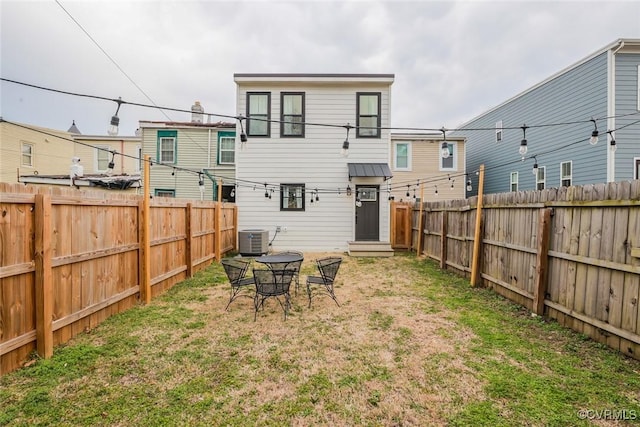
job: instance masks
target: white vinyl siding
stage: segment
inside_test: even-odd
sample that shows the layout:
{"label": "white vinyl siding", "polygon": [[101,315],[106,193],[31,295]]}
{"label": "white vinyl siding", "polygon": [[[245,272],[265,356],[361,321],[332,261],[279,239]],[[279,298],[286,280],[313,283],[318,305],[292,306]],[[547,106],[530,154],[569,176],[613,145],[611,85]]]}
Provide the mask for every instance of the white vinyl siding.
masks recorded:
{"label": "white vinyl siding", "polygon": [[539,165],[538,170],[536,177],[536,190],[541,190],[545,189],[546,183],[546,170],[545,166],[540,166]]}
{"label": "white vinyl siding", "polygon": [[401,143],[399,142],[394,144],[394,170],[411,171],[411,144],[403,142]]}
{"label": "white vinyl siding", "polygon": [[[250,136],[245,149],[236,151],[236,176],[239,182],[269,183],[274,192],[272,199],[264,197],[264,185],[239,185],[237,189],[238,229],[265,229],[273,239],[277,225],[284,228],[271,243],[273,250],[331,251],[346,251],[349,241],[354,241],[355,207],[355,184],[367,184],[366,178],[355,178],[349,182],[347,163],[369,162],[388,163],[392,161],[389,129],[380,129],[380,138],[363,138],[355,140],[355,129],[351,129],[349,155],[346,159],[339,154],[346,135],[345,129],[316,126],[306,126],[304,140],[294,141],[289,138],[273,138],[269,140]],[[273,94],[271,112],[276,117],[280,116],[280,92],[305,92],[306,122],[351,124],[355,125],[357,92],[380,93],[381,128],[389,128],[390,82],[348,82],[327,80],[310,83],[289,78],[282,82],[253,80],[249,82],[241,77],[237,77],[236,111],[246,111],[247,92],[268,92]],[[281,210],[281,185],[286,183],[304,183],[306,196],[304,212]],[[380,200],[380,241],[389,241],[389,217],[388,198],[383,196]],[[270,132],[278,134],[280,123],[273,123]],[[315,188],[318,188],[319,201],[315,201]],[[345,193],[348,185],[352,190],[350,197]],[[313,193],[314,203],[309,202]],[[376,185],[384,185],[379,179]]]}
{"label": "white vinyl siding", "polygon": [[562,162],[560,165],[560,182],[561,186],[571,186],[572,184],[572,161],[568,161],[566,162]]}
{"label": "white vinyl siding", "polygon": [[33,156],[34,145],[29,143],[24,143],[24,141],[21,145],[21,165],[28,167],[34,167]]}
{"label": "white vinyl siding", "polygon": [[516,170],[516,172],[511,172],[510,175],[510,190],[513,192],[517,192],[519,183],[518,182],[519,178],[519,174]]}

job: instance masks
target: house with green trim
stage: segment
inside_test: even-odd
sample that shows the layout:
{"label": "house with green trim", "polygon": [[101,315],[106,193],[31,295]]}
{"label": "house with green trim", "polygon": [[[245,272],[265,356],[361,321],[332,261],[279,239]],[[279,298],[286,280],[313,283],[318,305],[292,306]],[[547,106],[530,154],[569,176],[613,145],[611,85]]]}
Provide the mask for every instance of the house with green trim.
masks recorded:
{"label": "house with green trim", "polygon": [[[203,121],[204,114],[196,109],[201,106],[197,102],[192,109],[192,120],[188,122],[160,121],[139,121],[139,129],[142,147],[142,156],[149,155],[153,165],[150,170],[150,187],[151,195],[159,197],[172,197],[203,200],[217,200],[217,185],[222,180],[222,200],[235,203],[235,127],[235,123]],[[201,190],[200,181],[203,181],[205,189]]]}

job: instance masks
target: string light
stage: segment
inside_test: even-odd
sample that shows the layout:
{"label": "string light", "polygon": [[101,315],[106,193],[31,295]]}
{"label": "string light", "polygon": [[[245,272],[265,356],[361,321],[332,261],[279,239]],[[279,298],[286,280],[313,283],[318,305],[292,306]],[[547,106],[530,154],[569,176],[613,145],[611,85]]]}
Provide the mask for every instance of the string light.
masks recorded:
{"label": "string light", "polygon": [[267,198],[269,197],[269,194],[267,188],[267,183],[264,184],[265,188],[265,192],[264,197]]}
{"label": "string light", "polygon": [[410,186],[408,183],[407,186],[406,197],[410,197]]}
{"label": "string light", "polygon": [[441,156],[443,159],[447,159],[450,155],[449,147],[447,142],[446,139],[446,131],[444,127],[440,129],[443,134],[443,141],[441,145]]}
{"label": "string light", "polygon": [[348,123],[345,127],[345,128],[347,132],[345,141],[343,143],[341,151],[341,155],[344,157],[348,157],[349,151],[349,135],[350,129],[354,128]]}
{"label": "string light", "polygon": [[113,136],[114,136],[118,135],[119,129],[119,120],[118,113],[122,103],[124,103],[123,102],[120,96],[117,100],[113,100],[118,103],[117,104],[117,108],[115,113],[112,117],[110,123],[110,125],[107,131],[108,135]]}
{"label": "string light", "polygon": [[590,145],[595,145],[598,143],[599,137],[599,132],[598,132],[596,120],[593,118],[589,121],[593,122],[594,126],[594,130],[592,131],[591,136],[589,140]]}
{"label": "string light", "polygon": [[116,151],[114,150],[110,152],[112,156],[110,161],[108,165],[108,169],[109,169],[108,173],[111,173],[113,170],[115,166],[115,162],[114,162]]}
{"label": "string light", "polygon": [[524,124],[521,128],[523,132],[523,138],[521,142],[519,150],[519,154],[524,157],[528,151],[526,135],[526,129],[529,127]]}
{"label": "string light", "polygon": [[472,191],[472,184],[471,180],[468,175],[469,174],[466,174],[467,178],[466,185],[466,189],[468,192]]}
{"label": "string light", "polygon": [[532,170],[532,174],[537,177],[538,173],[538,169],[539,169],[537,161],[537,159],[534,155],[534,164]]}
{"label": "string light", "polygon": [[609,142],[610,151],[613,153],[615,153],[617,149],[617,147],[614,135],[613,136],[613,131],[608,131],[607,133],[609,134],[610,138],[610,144]]}

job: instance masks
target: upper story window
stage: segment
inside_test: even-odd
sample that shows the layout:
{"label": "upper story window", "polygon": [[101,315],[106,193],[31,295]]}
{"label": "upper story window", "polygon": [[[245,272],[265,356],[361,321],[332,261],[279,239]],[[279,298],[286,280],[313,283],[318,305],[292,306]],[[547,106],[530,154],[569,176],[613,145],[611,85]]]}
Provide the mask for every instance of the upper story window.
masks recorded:
{"label": "upper story window", "polygon": [[230,165],[235,164],[235,132],[218,132],[218,164],[222,165],[226,164]]}
{"label": "upper story window", "polygon": [[159,130],[157,134],[158,141],[157,142],[157,156],[158,162],[163,163],[169,163],[173,164],[177,163],[177,131],[163,131]]}
{"label": "upper story window", "polygon": [[356,125],[357,129],[357,137],[381,138],[381,133],[380,129],[381,123],[381,93],[369,93],[364,92],[360,93],[357,93],[357,121]]}
{"label": "upper story window", "polygon": [[394,146],[394,169],[399,170],[411,170],[411,143],[395,143]]}
{"label": "upper story window", "polygon": [[571,186],[572,184],[572,161],[568,161],[566,162],[562,162],[560,165],[560,174],[561,186]]}
{"label": "upper story window", "polygon": [[305,184],[282,184],[280,187],[280,211],[305,211]]}
{"label": "upper story window", "polygon": [[545,188],[546,178],[546,170],[545,166],[539,166],[538,171],[536,177],[536,189],[538,190],[542,190]]}
{"label": "upper story window", "polygon": [[34,165],[33,152],[34,148],[33,144],[23,142],[21,145],[21,162],[22,166],[33,167]]}
{"label": "upper story window", "polygon": [[518,183],[519,175],[517,171],[510,173],[510,191],[515,192],[519,191],[518,190]]}
{"label": "upper story window", "polygon": [[449,152],[449,156],[446,158],[439,156],[440,162],[440,171],[456,171],[457,157],[455,148],[456,148],[454,144],[448,143]]}
{"label": "upper story window", "polygon": [[107,171],[110,160],[110,153],[111,147],[103,145],[99,145],[101,146],[96,146],[95,153],[95,170],[98,172],[102,172]]}
{"label": "upper story window", "polygon": [[496,143],[501,143],[503,139],[503,122],[501,121],[497,121],[495,127],[495,133]]}
{"label": "upper story window", "polygon": [[304,123],[305,119],[305,94],[302,92],[281,92],[281,128],[280,132],[282,137],[304,137],[305,131]]}
{"label": "upper story window", "polygon": [[270,137],[270,122],[271,92],[247,92],[247,136],[257,136]]}

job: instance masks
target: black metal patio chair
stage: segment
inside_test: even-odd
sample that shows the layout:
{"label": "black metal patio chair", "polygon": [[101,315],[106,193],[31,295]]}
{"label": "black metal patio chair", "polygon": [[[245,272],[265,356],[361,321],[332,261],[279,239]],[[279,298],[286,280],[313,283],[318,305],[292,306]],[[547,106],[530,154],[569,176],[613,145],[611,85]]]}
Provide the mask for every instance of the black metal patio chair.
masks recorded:
{"label": "black metal patio chair", "polygon": [[254,278],[246,276],[248,270],[251,263],[251,259],[231,258],[225,258],[221,260],[221,264],[222,264],[231,286],[231,295],[228,303],[225,308],[225,312],[229,306],[237,297],[244,296],[254,298],[255,295]]}
{"label": "black metal patio chair", "polygon": [[[254,316],[254,321],[256,320],[258,311],[261,306],[264,310],[264,301],[271,297],[275,298],[284,310],[284,319],[286,320],[291,303],[290,300],[290,286],[293,278],[294,272],[290,270],[258,269],[253,269],[253,275],[255,282],[255,286],[256,292],[254,300],[255,311]],[[284,297],[284,302],[280,299]]]}
{"label": "black metal patio chair", "polygon": [[301,260],[287,263],[274,263],[270,265],[270,268],[276,270],[285,269],[294,271],[293,279],[295,282],[295,286],[294,290],[296,297],[299,289],[299,275],[304,256],[302,252],[296,251],[284,251],[276,253],[279,255],[296,255],[300,257]]}
{"label": "black metal patio chair", "polygon": [[[334,292],[334,281],[342,261],[342,257],[327,257],[316,260],[317,267],[320,274],[320,276],[308,276],[306,281],[307,293],[309,301],[309,309],[311,306],[312,297],[322,293],[328,294],[338,306],[340,306]],[[315,291],[311,290],[314,285],[318,289]]]}

